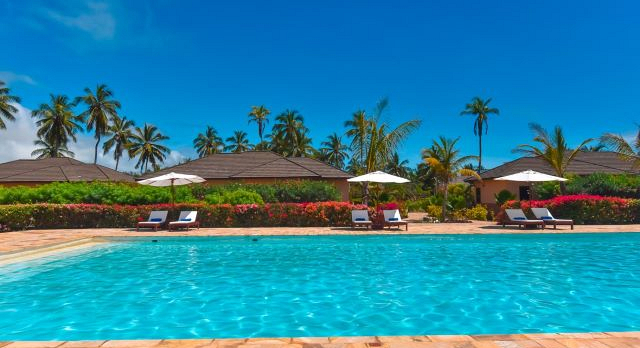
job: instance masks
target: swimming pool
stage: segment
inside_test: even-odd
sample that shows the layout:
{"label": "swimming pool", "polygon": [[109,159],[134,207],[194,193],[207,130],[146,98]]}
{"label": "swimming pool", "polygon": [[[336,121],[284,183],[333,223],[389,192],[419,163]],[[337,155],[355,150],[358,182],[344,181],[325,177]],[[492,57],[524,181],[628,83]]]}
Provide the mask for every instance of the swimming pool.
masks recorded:
{"label": "swimming pool", "polygon": [[427,235],[268,237],[171,237],[116,239],[104,245],[70,255],[46,258],[0,268],[0,340],[57,340],[313,336],[456,334],[607,331],[640,330],[640,233],[609,234]]}

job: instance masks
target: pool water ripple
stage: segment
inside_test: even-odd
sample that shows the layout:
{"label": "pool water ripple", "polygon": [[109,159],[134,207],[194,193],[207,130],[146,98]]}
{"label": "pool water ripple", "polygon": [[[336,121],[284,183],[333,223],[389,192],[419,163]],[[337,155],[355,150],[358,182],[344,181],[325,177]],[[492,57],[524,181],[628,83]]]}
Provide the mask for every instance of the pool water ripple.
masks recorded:
{"label": "pool water ripple", "polygon": [[168,238],[116,240],[104,246],[65,257],[48,258],[0,268],[0,340],[66,340],[225,337],[238,337],[469,334],[601,331],[627,331],[640,330],[640,233],[621,234],[521,235],[465,235],[260,237],[256,243],[247,237]]}

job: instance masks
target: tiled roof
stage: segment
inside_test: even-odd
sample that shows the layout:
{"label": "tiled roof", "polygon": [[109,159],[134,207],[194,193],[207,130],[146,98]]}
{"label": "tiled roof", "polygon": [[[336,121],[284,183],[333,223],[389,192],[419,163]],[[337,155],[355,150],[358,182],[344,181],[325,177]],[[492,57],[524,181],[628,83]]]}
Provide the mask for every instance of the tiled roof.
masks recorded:
{"label": "tiled roof", "polygon": [[0,183],[5,182],[47,182],[66,181],[70,182],[83,181],[117,181],[134,182],[133,176],[99,165],[89,164],[70,158],[49,158],[47,159],[39,159],[17,160],[0,164]]}
{"label": "tiled roof", "polygon": [[[634,168],[631,162],[623,160],[615,152],[579,152],[568,167],[566,172],[579,175],[586,175],[599,172],[603,173],[618,174],[631,173],[640,174],[640,168]],[[513,161],[505,163],[492,169],[480,173],[481,179],[492,179],[521,172],[527,170],[532,170],[551,175],[555,175],[555,173],[549,165],[542,159],[538,157],[522,157]]]}
{"label": "tiled roof", "polygon": [[313,178],[336,179],[342,178],[346,179],[352,177],[350,174],[319,161],[307,158],[287,158],[269,151],[248,151],[240,153],[228,153],[214,154],[156,172],[144,175],[143,178],[153,177],[171,172],[196,175],[206,179],[277,178]]}

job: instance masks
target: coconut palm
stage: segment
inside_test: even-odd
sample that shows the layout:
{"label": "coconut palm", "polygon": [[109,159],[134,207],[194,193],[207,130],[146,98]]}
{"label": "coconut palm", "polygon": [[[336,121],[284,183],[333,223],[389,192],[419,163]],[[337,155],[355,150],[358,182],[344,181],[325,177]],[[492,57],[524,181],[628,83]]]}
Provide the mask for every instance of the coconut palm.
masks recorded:
{"label": "coconut palm", "polygon": [[482,168],[482,143],[483,129],[486,135],[488,131],[488,115],[493,114],[498,115],[500,111],[496,108],[489,107],[489,103],[493,100],[490,98],[484,100],[478,97],[474,97],[470,103],[466,104],[465,109],[459,114],[464,115],[471,115],[475,116],[474,125],[474,135],[478,135],[479,143],[478,168],[480,171]]}
{"label": "coconut palm", "polygon": [[40,146],[31,152],[31,156],[39,159],[48,158],[69,157],[73,157],[76,155],[71,151],[69,151],[66,145],[52,144],[46,140],[41,138],[41,139],[34,141],[34,145]]}
{"label": "coconut palm", "polygon": [[304,118],[298,111],[292,110],[287,110],[275,117],[276,122],[273,126],[272,131],[272,147],[275,151],[285,156],[303,156],[309,153],[311,140],[307,135],[309,130],[304,126]]}
{"label": "coconut palm", "polygon": [[637,136],[629,142],[621,135],[609,133],[605,133],[600,139],[602,144],[608,148],[619,154],[622,159],[631,162],[634,167],[640,167],[640,126],[639,124]]}
{"label": "coconut palm", "polygon": [[114,151],[113,155],[116,162],[115,166],[115,170],[117,170],[121,157],[131,144],[133,136],[133,132],[134,122],[124,117],[115,116],[113,117],[105,135],[110,137],[103,143],[103,154],[106,155],[112,148]]}
{"label": "coconut palm", "polygon": [[400,160],[399,156],[397,152],[395,152],[387,163],[385,167],[385,171],[390,174],[402,177],[407,178],[411,172],[411,170],[409,167],[409,160]]}
{"label": "coconut palm", "polygon": [[[535,136],[533,140],[540,145],[538,146],[523,144],[518,146],[513,152],[520,153],[534,157],[538,157],[545,161],[554,171],[556,176],[565,177],[568,165],[585,146],[593,140],[590,138],[583,141],[573,149],[570,148],[563,133],[562,127],[556,126],[551,136],[544,128],[537,124],[532,123],[528,126],[533,131]],[[562,195],[566,193],[566,187],[564,182],[560,182],[560,187]]]}
{"label": "coconut palm", "polygon": [[214,128],[208,125],[205,133],[199,133],[197,137],[193,141],[194,146],[200,158],[202,158],[212,154],[222,152],[224,147],[224,144],[222,139]]}
{"label": "coconut palm", "polygon": [[347,137],[351,138],[350,148],[354,154],[354,158],[357,158],[360,163],[364,163],[365,151],[365,143],[368,132],[369,125],[369,121],[364,110],[358,110],[353,114],[351,119],[345,122],[344,126],[347,128],[346,135]]}
{"label": "coconut palm", "polygon": [[335,132],[327,137],[327,140],[321,143],[322,147],[319,149],[322,155],[322,160],[331,165],[337,168],[343,168],[348,157],[348,146],[342,143],[342,137],[337,135]]}
{"label": "coconut palm", "polygon": [[253,147],[253,145],[249,143],[247,136],[248,136],[246,132],[242,131],[234,131],[233,136],[226,138],[227,146],[223,149],[226,151],[235,153],[239,153],[251,150]]}
{"label": "coconut palm", "polygon": [[105,84],[101,84],[96,87],[95,93],[88,87],[84,89],[85,95],[76,98],[75,104],[82,102],[88,108],[79,115],[86,123],[86,127],[88,131],[94,130],[96,142],[94,156],[94,164],[97,163],[97,157],[98,149],[102,136],[106,134],[108,130],[110,121],[117,116],[117,110],[122,106],[119,102],[113,99],[113,93]]}
{"label": "coconut palm", "polygon": [[76,143],[76,133],[82,129],[81,123],[82,119],[74,114],[72,110],[72,104],[67,96],[61,95],[50,95],[50,104],[42,103],[38,109],[32,111],[32,117],[37,118],[36,125],[38,127],[37,136],[44,141],[54,147],[60,148],[67,147],[69,139]]}
{"label": "coconut palm", "polygon": [[440,136],[438,140],[433,140],[431,147],[423,150],[422,155],[423,159],[440,183],[443,192],[442,215],[442,220],[446,221],[447,216],[448,198],[448,187],[452,179],[459,175],[480,178],[477,172],[471,169],[465,168],[466,163],[477,158],[477,156],[461,156],[460,150],[455,147],[460,138],[450,139]]}
{"label": "coconut palm", "polygon": [[6,87],[4,82],[0,80],[0,129],[6,129],[6,125],[2,118],[4,118],[9,121],[15,120],[15,114],[19,111],[12,103],[20,103],[20,98],[16,96],[10,95],[10,89]]}
{"label": "coconut palm", "polygon": [[150,163],[155,170],[166,158],[167,154],[170,152],[169,148],[160,144],[163,141],[169,139],[169,137],[161,134],[156,126],[145,123],[143,127],[144,128],[136,127],[129,148],[129,158],[138,158],[135,168],[140,168],[142,173],[148,170],[148,166]]}
{"label": "coconut palm", "polygon": [[266,126],[269,121],[267,116],[270,114],[270,110],[263,105],[258,106],[252,106],[251,110],[248,115],[250,119],[249,118],[249,123],[254,122],[258,125],[258,134],[260,139],[260,143],[263,143],[263,134]]}

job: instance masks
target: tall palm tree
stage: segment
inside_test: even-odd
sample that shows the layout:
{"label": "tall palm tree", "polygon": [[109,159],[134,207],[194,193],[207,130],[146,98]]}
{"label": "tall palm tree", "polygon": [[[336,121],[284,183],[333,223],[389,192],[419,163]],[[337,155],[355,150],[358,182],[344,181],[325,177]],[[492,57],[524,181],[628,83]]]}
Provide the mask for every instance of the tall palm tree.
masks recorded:
{"label": "tall palm tree", "polygon": [[253,145],[249,143],[248,136],[246,132],[242,131],[234,131],[233,136],[226,138],[227,146],[223,149],[226,151],[235,153],[239,153],[251,150],[253,147]]}
{"label": "tall palm tree", "polygon": [[38,146],[40,147],[31,152],[31,156],[40,159],[47,158],[70,157],[74,157],[75,155],[72,151],[68,150],[66,145],[53,144],[49,143],[46,139],[41,139],[34,141],[34,145]]}
{"label": "tall palm tree", "polygon": [[629,143],[622,135],[607,133],[603,134],[600,140],[603,145],[617,153],[624,160],[626,160],[632,163],[634,167],[640,167],[640,126],[639,124],[637,136]]}
{"label": "tall palm tree", "polygon": [[216,130],[212,126],[207,126],[205,133],[199,133],[197,137],[193,141],[194,146],[200,158],[202,158],[212,154],[222,152],[224,145],[222,138],[218,134]]}
{"label": "tall palm tree", "polygon": [[[557,176],[561,177],[565,177],[568,165],[585,146],[593,140],[590,138],[583,141],[577,146],[572,149],[568,146],[567,142],[561,127],[556,126],[551,136],[544,128],[532,122],[529,126],[535,135],[533,140],[540,145],[538,146],[523,144],[518,146],[513,152],[520,153],[534,157],[539,157],[547,163],[554,171]],[[560,182],[560,187],[562,195],[566,193],[566,187],[564,182]]]}
{"label": "tall palm tree", "polygon": [[319,149],[323,155],[323,160],[334,167],[342,169],[343,168],[348,157],[348,146],[342,143],[342,137],[337,135],[335,132],[327,137],[327,140],[321,143],[322,147]]}
{"label": "tall palm tree", "polygon": [[116,162],[115,166],[115,170],[117,170],[121,157],[131,144],[133,137],[133,128],[135,125],[133,121],[129,120],[125,117],[114,116],[105,134],[110,137],[103,143],[103,154],[106,155],[111,149],[115,150],[113,155]]}
{"label": "tall palm tree", "polygon": [[9,87],[4,87],[6,82],[0,81],[0,129],[6,129],[6,125],[3,120],[3,116],[6,120],[11,121],[15,120],[15,115],[19,110],[14,106],[10,103],[20,103],[20,98],[16,96],[11,95]]}
{"label": "tall palm tree", "polygon": [[263,134],[266,126],[269,121],[267,116],[270,114],[270,110],[263,105],[258,106],[252,106],[251,110],[248,115],[249,117],[249,123],[254,122],[258,125],[258,134],[260,139],[260,143],[263,143]]}
{"label": "tall palm tree", "polygon": [[488,131],[488,116],[491,114],[499,115],[499,110],[496,108],[489,107],[489,103],[492,101],[492,97],[485,100],[475,96],[470,103],[466,104],[465,109],[459,114],[464,115],[471,115],[475,116],[474,125],[474,135],[478,135],[479,141],[478,169],[482,170],[482,143],[483,129],[486,135]]}
{"label": "tall palm tree", "polygon": [[387,163],[385,167],[385,171],[390,174],[406,178],[410,175],[411,170],[409,167],[409,161],[405,159],[406,160],[400,160],[399,156],[397,152],[395,152]]}
{"label": "tall palm tree", "polygon": [[140,168],[142,173],[148,170],[148,165],[151,164],[153,168],[157,168],[159,164],[163,162],[170,151],[169,148],[160,144],[163,141],[169,139],[169,137],[164,135],[159,132],[157,127],[149,124],[145,123],[143,128],[137,127],[135,129],[129,149],[129,157],[132,158],[139,157],[135,167],[136,169]]}
{"label": "tall palm tree", "polygon": [[477,159],[477,156],[460,156],[460,150],[455,147],[460,138],[450,139],[440,136],[438,140],[433,140],[431,147],[423,150],[422,155],[424,162],[429,165],[435,176],[439,180],[443,191],[442,218],[445,222],[447,217],[448,197],[448,188],[450,181],[459,175],[470,176],[480,178],[477,172],[471,169],[465,168],[465,164],[471,160]]}
{"label": "tall palm tree", "polygon": [[298,111],[292,110],[287,110],[275,117],[276,122],[273,126],[272,131],[272,148],[277,152],[285,156],[303,156],[308,153],[311,141],[307,135],[309,130],[304,125],[304,118]]}
{"label": "tall palm tree", "polygon": [[358,110],[353,114],[351,119],[345,122],[344,126],[347,128],[346,135],[347,137],[351,138],[350,148],[355,156],[360,163],[364,162],[366,138],[370,124],[366,114],[364,110]]}
{"label": "tall palm tree", "polygon": [[108,130],[110,121],[118,116],[117,111],[121,106],[119,102],[113,98],[113,92],[104,84],[99,84],[96,88],[95,93],[88,87],[84,89],[85,95],[76,98],[75,103],[84,103],[88,108],[79,115],[86,123],[86,127],[88,131],[94,130],[96,142],[94,156],[94,164],[97,164],[97,157],[98,149],[102,136],[106,134]]}
{"label": "tall palm tree", "polygon": [[32,111],[32,117],[37,118],[36,125],[38,127],[37,136],[52,146],[59,148],[67,147],[70,138],[75,143],[77,139],[75,134],[82,129],[81,123],[82,119],[74,114],[72,110],[73,105],[67,96],[61,95],[50,95],[50,104],[41,104],[38,109]]}

